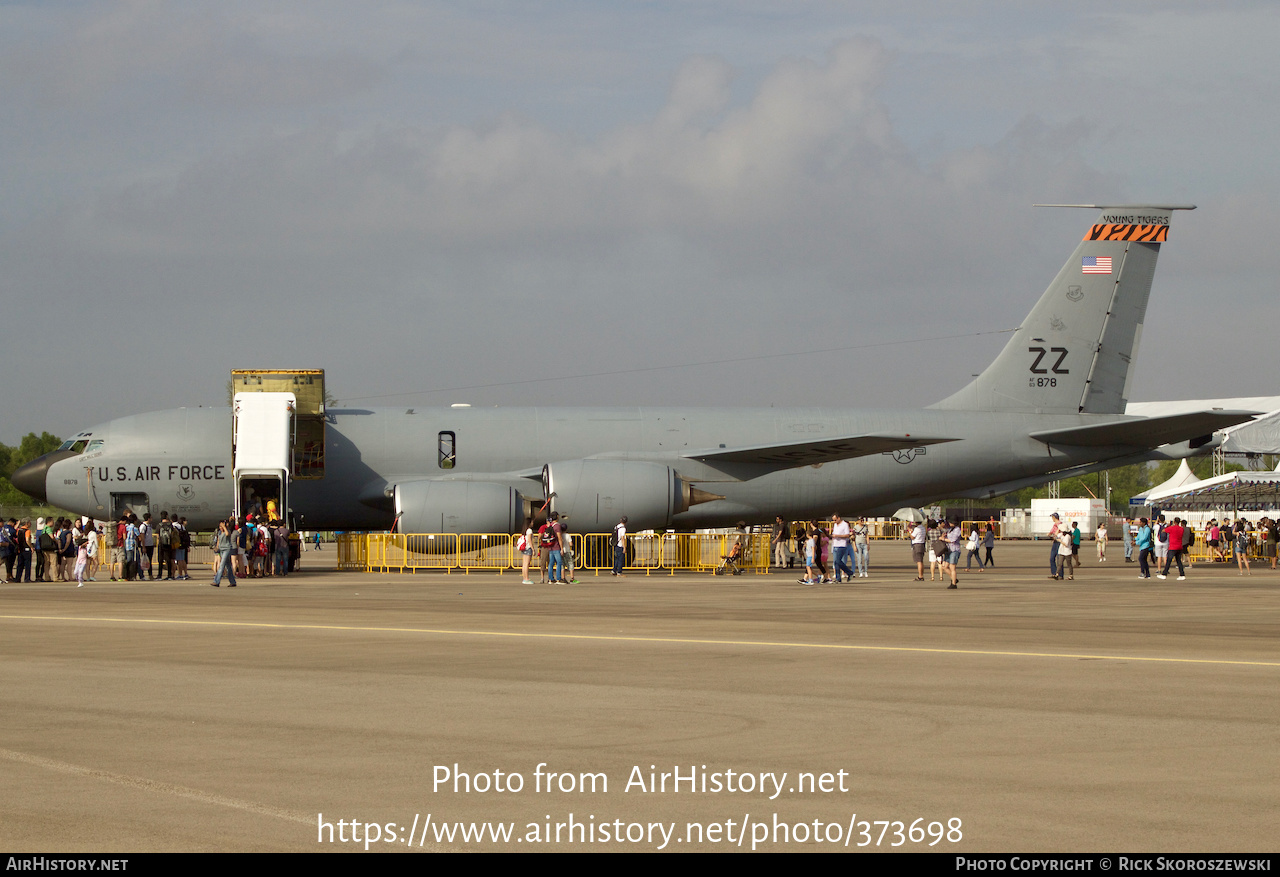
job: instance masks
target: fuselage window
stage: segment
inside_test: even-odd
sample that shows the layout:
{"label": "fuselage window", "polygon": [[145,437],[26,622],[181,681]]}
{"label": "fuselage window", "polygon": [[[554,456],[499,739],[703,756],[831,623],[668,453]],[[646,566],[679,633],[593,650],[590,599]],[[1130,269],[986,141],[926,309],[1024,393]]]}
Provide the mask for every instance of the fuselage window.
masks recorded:
{"label": "fuselage window", "polygon": [[456,434],[452,431],[440,431],[438,438],[438,464],[440,469],[453,469],[456,464]]}

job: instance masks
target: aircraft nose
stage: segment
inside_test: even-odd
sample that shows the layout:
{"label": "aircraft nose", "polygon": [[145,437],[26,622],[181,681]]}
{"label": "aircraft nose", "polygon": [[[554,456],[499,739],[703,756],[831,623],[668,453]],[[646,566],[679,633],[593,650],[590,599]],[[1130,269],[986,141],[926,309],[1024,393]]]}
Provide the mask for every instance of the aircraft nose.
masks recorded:
{"label": "aircraft nose", "polygon": [[14,471],[10,478],[11,483],[22,492],[42,502],[47,502],[46,480],[49,468],[54,463],[76,455],[75,451],[68,450],[51,452],[28,462]]}

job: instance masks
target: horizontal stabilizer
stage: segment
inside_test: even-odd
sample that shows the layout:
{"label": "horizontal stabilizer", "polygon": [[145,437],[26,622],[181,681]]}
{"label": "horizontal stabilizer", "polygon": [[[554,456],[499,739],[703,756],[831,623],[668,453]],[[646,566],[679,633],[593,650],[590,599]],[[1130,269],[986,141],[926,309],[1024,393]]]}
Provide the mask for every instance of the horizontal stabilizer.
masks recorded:
{"label": "horizontal stabilizer", "polygon": [[1185,413],[1159,417],[1119,419],[1093,425],[1035,432],[1030,434],[1031,438],[1052,445],[1067,445],[1093,447],[1122,446],[1153,448],[1200,437],[1232,425],[1250,420],[1259,412],[1216,410]]}
{"label": "horizontal stabilizer", "polygon": [[781,444],[760,445],[689,452],[682,456],[712,465],[721,464],[756,465],[778,470],[860,457],[903,449],[956,441],[956,438],[922,437],[900,434],[896,435],[857,435]]}

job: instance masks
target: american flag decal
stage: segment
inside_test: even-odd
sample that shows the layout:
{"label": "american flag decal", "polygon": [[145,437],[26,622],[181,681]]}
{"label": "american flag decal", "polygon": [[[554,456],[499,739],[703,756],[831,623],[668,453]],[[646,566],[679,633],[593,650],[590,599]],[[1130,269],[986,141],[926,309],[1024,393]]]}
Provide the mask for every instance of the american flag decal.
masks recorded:
{"label": "american flag decal", "polygon": [[1112,257],[1092,257],[1086,256],[1082,258],[1082,274],[1103,274],[1110,275],[1112,272]]}

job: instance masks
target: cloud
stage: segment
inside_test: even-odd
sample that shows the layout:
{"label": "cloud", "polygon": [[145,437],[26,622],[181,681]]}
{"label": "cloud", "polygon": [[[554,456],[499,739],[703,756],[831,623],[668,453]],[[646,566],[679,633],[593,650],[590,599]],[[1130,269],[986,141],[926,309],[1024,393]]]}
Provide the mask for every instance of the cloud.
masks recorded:
{"label": "cloud", "polygon": [[[509,113],[490,122],[430,128],[401,122],[353,126],[333,118],[258,132],[165,171],[121,183],[108,181],[4,242],[8,271],[0,287],[91,299],[94,324],[107,337],[130,335],[124,315],[162,312],[177,327],[233,326],[217,343],[194,347],[181,335],[148,337],[157,358],[179,358],[201,373],[221,373],[231,348],[237,364],[262,359],[325,365],[349,394],[365,372],[399,376],[419,387],[497,383],[521,376],[536,358],[554,358],[554,374],[601,373],[601,363],[624,367],[933,336],[1016,325],[1080,235],[1080,216],[1029,208],[1036,201],[1094,201],[1123,196],[1123,179],[1096,171],[1080,155],[1096,131],[1084,119],[1051,124],[1030,114],[989,143],[936,151],[928,162],[904,143],[880,94],[894,70],[894,55],[875,39],[841,40],[822,57],[779,60],[742,95],[734,67],[716,55],[689,57],[674,71],[665,101],[647,115],[587,137]],[[621,378],[468,394],[478,402],[608,403],[624,392],[633,402],[697,404],[775,400],[806,404],[924,404],[943,395],[932,356],[955,361],[964,376],[986,364],[1001,341],[912,352],[910,368],[836,397],[795,378],[814,366],[875,372],[892,351],[705,370],[674,388],[652,372]],[[28,314],[29,339],[54,331],[44,310]],[[187,404],[179,384],[167,399],[147,399],[145,405]]]}
{"label": "cloud", "polygon": [[291,53],[270,47],[250,26],[237,24],[233,18],[157,0],[120,0],[48,15],[52,22],[33,30],[22,44],[5,53],[0,72],[9,89],[45,106],[128,105],[154,110],[180,105],[235,107],[284,107],[331,101],[370,89],[382,73],[377,65],[344,53]]}
{"label": "cloud", "polygon": [[893,261],[908,257],[923,236],[934,248],[955,237],[956,213],[1023,208],[1030,200],[1116,186],[1080,164],[1073,151],[1083,134],[1079,125],[1053,128],[1028,118],[1001,143],[950,153],[925,168],[895,136],[889,112],[875,97],[891,59],[881,43],[855,38],[836,45],[822,62],[793,58],[779,63],[742,106],[729,102],[733,69],[719,57],[692,57],[676,72],[666,104],[649,120],[616,128],[588,141],[509,115],[487,126],[457,126],[431,131],[406,126],[355,133],[331,122],[264,139],[238,152],[203,158],[169,179],[153,179],[104,193],[77,215],[76,226],[85,245],[155,253],[196,252],[236,254],[357,252],[362,248],[458,246],[495,252],[529,246],[574,248],[656,231],[727,244],[734,237],[753,250],[772,238],[782,247],[806,247],[801,235],[829,245],[841,236],[856,239]]}

